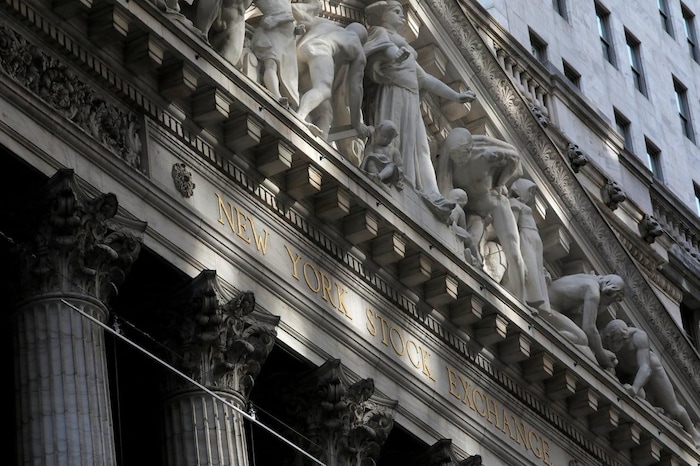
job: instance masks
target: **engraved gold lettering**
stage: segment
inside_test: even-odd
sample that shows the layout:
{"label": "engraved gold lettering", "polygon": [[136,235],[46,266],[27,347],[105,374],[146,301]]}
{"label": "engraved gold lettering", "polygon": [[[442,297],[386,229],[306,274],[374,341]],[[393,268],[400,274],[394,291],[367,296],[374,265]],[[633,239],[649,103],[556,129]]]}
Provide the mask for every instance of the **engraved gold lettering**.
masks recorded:
{"label": "engraved gold lettering", "polygon": [[297,265],[301,259],[301,256],[297,254],[293,254],[290,248],[285,244],[285,247],[292,262],[293,268],[293,272],[292,277],[298,280],[299,280]]}
{"label": "engraved gold lettering", "polygon": [[544,463],[549,466],[553,466],[549,457],[549,445],[545,438],[543,437],[542,436],[542,441],[543,461]]}
{"label": "engraved gold lettering", "polygon": [[267,243],[269,236],[269,231],[263,228],[263,235],[259,234],[256,228],[254,219],[250,216],[248,219],[251,225],[251,228],[255,242],[256,249],[266,255]]}
{"label": "engraved gold lettering", "polygon": [[[305,262],[303,266],[303,274],[307,285],[310,290],[316,293],[320,291],[321,286],[318,272],[315,269],[311,263]],[[311,284],[307,272],[307,268],[311,270],[313,273],[314,278],[316,283],[314,287]]]}
{"label": "engraved gold lettering", "polygon": [[435,381],[435,379],[432,374],[429,368],[427,359],[430,355],[430,353],[425,350],[425,349],[421,347],[420,349],[421,351],[421,358],[423,366],[423,373],[427,376],[432,380]]}
{"label": "engraved gold lettering", "polygon": [[476,411],[475,404],[474,406],[473,400],[469,393],[469,389],[471,384],[470,381],[461,378],[461,376],[460,375],[460,379],[462,383],[465,395],[464,398],[463,403],[465,399],[469,406],[472,410]]}
{"label": "engraved gold lettering", "polygon": [[507,427],[509,435],[512,440],[516,440],[516,438],[513,434],[512,428],[511,427],[510,422],[508,419],[508,415],[505,409],[506,408],[503,408],[502,413],[503,427],[501,430],[505,433],[506,426]]}
{"label": "engraved gold lettering", "polygon": [[[405,351],[405,346],[403,338],[399,332],[395,327],[391,327],[389,333],[389,337],[392,347],[396,353],[396,354],[400,356],[404,355]],[[400,349],[401,350],[397,349],[393,336],[395,334],[397,336],[401,344]]]}
{"label": "engraved gold lettering", "polygon": [[352,318],[348,310],[345,305],[344,298],[348,291],[347,289],[341,288],[340,284],[336,283],[337,294],[338,302],[338,310],[344,313],[348,318],[352,320]]}
{"label": "engraved gold lettering", "polygon": [[457,374],[448,366],[446,366],[446,367],[448,374],[448,381],[450,389],[449,390],[449,394],[453,396],[458,399],[462,399],[461,395],[456,391],[456,383],[454,378]]}
{"label": "engraved gold lettering", "polygon": [[[420,362],[417,358],[420,356],[420,352],[415,342],[410,338],[406,343],[406,353],[411,364],[417,369],[420,367]],[[409,345],[413,347],[416,357],[416,361],[412,356],[412,352],[409,347]]]}
{"label": "engraved gold lettering", "polygon": [[237,224],[238,222],[237,236],[245,241],[245,242],[249,244],[253,241],[248,237],[244,236],[244,233],[247,228],[247,226],[243,220],[244,219],[248,220],[248,217],[237,208],[235,208],[236,212]]}
{"label": "engraved gold lettering", "polygon": [[381,342],[386,346],[388,346],[387,331],[388,326],[388,322],[378,313],[377,312],[376,316],[380,319],[381,325],[382,334],[382,338]]}
{"label": "engraved gold lettering", "polygon": [[[478,388],[474,388],[472,391],[472,397],[475,408],[475,410],[480,416],[485,417],[486,417],[486,404],[485,397]],[[477,392],[481,398],[481,401],[483,405],[483,412],[479,410],[478,405],[478,403],[476,399],[477,395]]]}
{"label": "engraved gold lettering", "polygon": [[367,321],[367,325],[366,327],[368,331],[372,336],[376,336],[377,330],[376,326],[373,320],[372,309],[367,307],[366,311]]}
{"label": "engraved gold lettering", "polygon": [[[218,221],[223,225],[225,225],[224,221],[223,216],[225,216],[227,220],[232,231],[234,234],[236,230],[232,219],[230,213],[226,208],[224,201],[218,193],[216,193],[218,201],[219,209],[219,217]],[[234,208],[230,203],[229,206],[232,210]]]}
{"label": "engraved gold lettering", "polygon": [[[500,429],[499,423],[499,419],[497,406],[497,402],[490,397],[488,395],[486,398],[487,412],[488,416],[487,417],[488,422],[496,426],[495,427]],[[495,423],[492,417],[492,413],[495,419]]]}
{"label": "engraved gold lettering", "polygon": [[516,429],[516,440],[515,438],[516,443],[521,444],[521,441],[527,451],[530,447],[525,434],[525,427],[523,423],[519,422],[517,418],[512,414],[512,419]]}
{"label": "engraved gold lettering", "polygon": [[323,300],[329,302],[334,308],[337,305],[333,302],[331,294],[332,290],[332,285],[331,280],[322,271],[320,274],[321,279],[322,297]]}
{"label": "engraved gold lettering", "polygon": [[[540,442],[540,438],[534,430],[530,430],[528,433],[528,442],[534,455],[539,459],[543,458],[542,457],[542,450],[539,446]],[[535,441],[533,443],[533,436]]]}

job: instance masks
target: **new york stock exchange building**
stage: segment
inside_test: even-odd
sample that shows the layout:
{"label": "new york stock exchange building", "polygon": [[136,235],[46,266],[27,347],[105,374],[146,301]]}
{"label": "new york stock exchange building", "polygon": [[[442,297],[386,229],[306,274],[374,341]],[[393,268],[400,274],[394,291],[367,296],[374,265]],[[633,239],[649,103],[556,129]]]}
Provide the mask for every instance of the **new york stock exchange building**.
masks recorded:
{"label": "new york stock exchange building", "polygon": [[700,296],[699,221],[669,188],[659,187],[630,158],[620,127],[602,116],[558,74],[544,66],[493,17],[483,2],[444,0],[360,1],[204,0],[3,0],[0,9],[0,149],[4,173],[0,226],[5,374],[3,465],[162,465],[493,466],[700,465],[700,362],[697,335]]}

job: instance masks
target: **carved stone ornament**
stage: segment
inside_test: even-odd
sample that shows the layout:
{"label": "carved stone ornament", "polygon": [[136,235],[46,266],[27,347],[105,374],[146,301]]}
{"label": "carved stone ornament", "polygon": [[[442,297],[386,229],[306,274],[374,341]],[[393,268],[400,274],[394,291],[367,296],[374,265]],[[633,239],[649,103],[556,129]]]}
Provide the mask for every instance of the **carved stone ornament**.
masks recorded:
{"label": "carved stone ornament", "polygon": [[663,234],[663,229],[657,220],[653,217],[648,214],[644,214],[643,219],[639,222],[638,227],[640,235],[649,245],[655,242],[655,239]]}
{"label": "carved stone ornament", "polygon": [[22,245],[20,282],[22,295],[26,297],[49,292],[68,292],[86,294],[105,301],[116,293],[140,251],[141,245],[139,236],[145,231],[146,224],[141,222],[130,222],[117,217],[118,203],[116,196],[110,193],[91,197],[81,188],[71,169],[66,169],[58,172],[47,183],[27,209],[30,213],[25,217],[34,220],[23,226],[26,230],[21,236],[31,238]]}
{"label": "carved stone ornament", "polygon": [[[262,366],[274,345],[279,318],[255,310],[255,298],[252,292],[242,292],[223,304],[220,299],[225,294],[218,283],[215,271],[206,270],[199,274],[184,290],[172,296],[163,320],[167,346],[178,356],[171,356],[173,365],[203,385],[211,388],[232,390],[247,397]],[[193,388],[186,380],[172,377],[170,381],[170,390]]]}
{"label": "carved stone ornament", "polygon": [[140,133],[140,124],[136,115],[120,109],[95,92],[94,87],[78,77],[63,63],[45,53],[17,33],[0,24],[0,69],[21,85],[27,88],[64,117],[77,125],[135,169],[141,169],[141,159],[142,143]]}
{"label": "carved stone ornament", "polygon": [[588,162],[587,157],[579,147],[579,146],[573,143],[569,143],[567,146],[567,155],[569,159],[572,169],[576,173],[578,173],[581,167],[585,166]]}
{"label": "carved stone ornament", "polygon": [[627,198],[625,193],[617,182],[610,180],[608,180],[601,190],[601,195],[602,199],[606,206],[613,210],[617,209],[620,203],[624,202]]}
{"label": "carved stone ornament", "polygon": [[188,198],[192,196],[196,184],[192,181],[192,173],[186,169],[186,165],[183,163],[174,163],[171,173],[175,187],[183,197]]}
{"label": "carved stone ornament", "polygon": [[547,117],[542,111],[539,107],[533,104],[530,104],[530,108],[537,121],[545,128],[549,125],[549,121]]}
{"label": "carved stone ornament", "polygon": [[287,404],[294,419],[296,429],[303,433],[308,440],[308,444],[301,446],[325,463],[349,466],[375,465],[381,449],[393,426],[394,411],[397,401],[383,399],[374,396],[374,383],[372,379],[365,379],[354,382],[349,381],[343,372],[340,360],[334,359],[302,377],[297,384],[298,389],[292,394],[288,394]]}
{"label": "carved stone ornament", "polygon": [[460,460],[454,450],[453,444],[451,439],[440,439],[424,452],[409,458],[407,466],[482,466],[482,459],[480,455],[473,455],[465,459]]}

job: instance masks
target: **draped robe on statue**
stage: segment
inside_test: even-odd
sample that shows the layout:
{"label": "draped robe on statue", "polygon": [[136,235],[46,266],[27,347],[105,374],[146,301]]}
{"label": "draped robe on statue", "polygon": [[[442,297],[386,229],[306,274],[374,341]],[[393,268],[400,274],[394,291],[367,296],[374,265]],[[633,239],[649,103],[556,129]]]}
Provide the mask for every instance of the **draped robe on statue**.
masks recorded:
{"label": "draped robe on statue", "polygon": [[[384,120],[391,120],[398,127],[398,137],[391,143],[397,146],[402,159],[395,162],[402,165],[406,181],[429,200],[433,202],[444,200],[438,189],[434,167],[432,163],[426,130],[422,118],[419,93],[421,80],[425,72],[416,61],[417,53],[400,34],[390,31],[383,27],[374,26],[369,28],[369,35],[364,47],[367,58],[366,76],[377,85],[377,92],[373,102],[374,108],[372,120],[375,125]],[[398,61],[393,56],[394,47],[403,47],[411,53],[406,60]]]}

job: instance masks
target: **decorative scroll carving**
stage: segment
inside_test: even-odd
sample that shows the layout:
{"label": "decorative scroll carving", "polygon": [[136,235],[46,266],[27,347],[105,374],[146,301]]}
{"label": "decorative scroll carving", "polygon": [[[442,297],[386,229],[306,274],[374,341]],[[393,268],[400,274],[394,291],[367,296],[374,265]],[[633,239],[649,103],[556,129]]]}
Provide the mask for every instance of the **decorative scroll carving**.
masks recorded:
{"label": "decorative scroll carving", "polygon": [[606,206],[613,210],[617,209],[620,203],[624,202],[628,198],[624,192],[621,187],[616,181],[608,180],[601,190],[601,195],[602,199]]}
{"label": "decorative scroll carving", "polygon": [[[262,365],[274,346],[279,318],[255,311],[255,298],[252,292],[242,292],[224,304],[219,299],[225,293],[219,288],[215,271],[204,271],[183,290],[174,297],[165,320],[166,343],[178,356],[172,357],[172,363],[201,384],[212,388],[233,390],[247,398]],[[187,382],[173,377],[170,381],[171,389],[192,388]]]}
{"label": "decorative scroll carving", "polygon": [[46,54],[15,32],[0,24],[0,68],[11,77],[23,86],[27,88],[65,117],[76,124],[135,169],[141,169],[141,159],[142,143],[140,133],[140,125],[137,115],[121,110],[96,93],[91,85],[82,80],[60,61]]}
{"label": "decorative scroll carving", "polygon": [[145,223],[128,225],[117,217],[118,203],[116,196],[110,193],[91,197],[80,188],[72,170],[65,169],[57,172],[29,205],[27,219],[32,219],[25,227],[24,237],[33,239],[23,245],[25,253],[19,258],[23,263],[20,279],[22,295],[29,296],[50,292],[74,292],[91,295],[105,301],[115,294],[139,254],[141,245],[139,236],[145,229]]}
{"label": "decorative scroll carving", "polygon": [[572,169],[576,173],[578,173],[580,169],[588,163],[588,159],[578,145],[570,142],[567,146],[567,155],[569,159]]}
{"label": "decorative scroll carving", "polygon": [[381,400],[374,396],[374,383],[372,379],[365,379],[352,383],[343,372],[340,360],[328,360],[324,365],[300,378],[296,392],[290,395],[287,405],[296,421],[297,429],[303,432],[310,442],[305,448],[326,464],[334,464],[348,466],[359,466],[373,464],[377,461],[379,453],[393,426],[393,412],[397,404],[397,401]]}
{"label": "decorative scroll carving", "polygon": [[196,184],[192,181],[192,173],[186,169],[185,163],[177,163],[173,165],[171,173],[175,187],[183,197],[188,198],[192,196]]}

